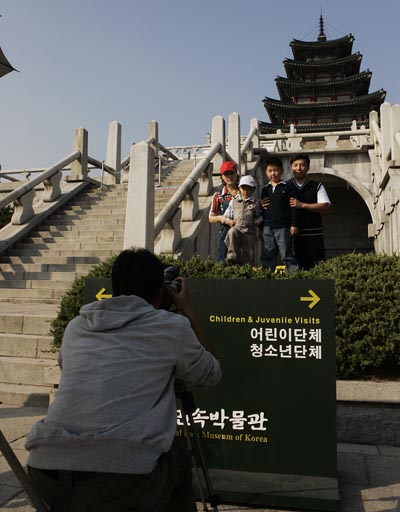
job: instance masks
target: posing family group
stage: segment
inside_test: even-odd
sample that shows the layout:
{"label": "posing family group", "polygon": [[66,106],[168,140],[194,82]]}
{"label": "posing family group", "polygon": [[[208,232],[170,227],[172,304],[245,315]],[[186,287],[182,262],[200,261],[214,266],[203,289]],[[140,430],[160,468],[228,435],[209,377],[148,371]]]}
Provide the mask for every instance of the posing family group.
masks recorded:
{"label": "posing family group", "polygon": [[308,175],[310,160],[308,154],[301,153],[292,157],[290,161],[293,178],[286,182],[282,180],[283,166],[281,159],[275,157],[269,158],[265,164],[265,173],[268,181],[261,191],[260,200],[256,194],[257,183],[251,175],[242,176],[238,182],[237,168],[234,162],[226,161],[221,165],[220,171],[223,184],[222,190],[214,194],[210,210],[209,219],[211,223],[220,223],[217,260],[226,260],[228,264],[254,264],[254,251],[259,231],[262,229],[262,241],[261,266],[274,272],[279,254],[288,273],[313,267],[316,263],[325,259],[325,253],[321,214],[327,212],[331,203],[324,186],[319,182],[310,179]]}

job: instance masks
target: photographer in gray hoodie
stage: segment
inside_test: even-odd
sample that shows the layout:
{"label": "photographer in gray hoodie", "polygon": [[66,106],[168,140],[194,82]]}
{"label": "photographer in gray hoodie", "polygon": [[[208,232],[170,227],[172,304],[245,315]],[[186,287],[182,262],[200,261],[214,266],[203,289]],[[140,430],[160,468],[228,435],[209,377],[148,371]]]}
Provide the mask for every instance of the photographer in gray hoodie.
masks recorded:
{"label": "photographer in gray hoodie", "polygon": [[[132,511],[148,512],[175,511],[190,512],[196,510],[187,455],[175,439],[176,419],[175,379],[182,380],[188,388],[206,388],[217,384],[221,377],[220,365],[212,354],[212,349],[204,339],[183,278],[177,278],[181,290],[175,291],[163,286],[164,266],[156,256],[144,249],[124,250],[117,258],[112,269],[113,298],[83,306],[78,316],[69,323],[65,331],[59,359],[62,370],[59,388],[45,418],[37,423],[28,436],[26,447],[29,451],[28,470],[42,497],[57,512],[91,512]],[[182,315],[163,310],[167,295],[176,305]]]}

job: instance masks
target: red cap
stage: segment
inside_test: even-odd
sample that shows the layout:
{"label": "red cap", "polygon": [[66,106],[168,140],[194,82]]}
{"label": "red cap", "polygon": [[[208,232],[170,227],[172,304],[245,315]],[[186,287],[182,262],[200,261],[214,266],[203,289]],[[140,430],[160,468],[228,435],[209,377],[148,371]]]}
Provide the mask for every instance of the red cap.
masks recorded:
{"label": "red cap", "polygon": [[223,174],[226,172],[233,171],[237,172],[237,168],[235,163],[230,161],[226,161],[224,162],[223,162],[220,168],[220,173]]}

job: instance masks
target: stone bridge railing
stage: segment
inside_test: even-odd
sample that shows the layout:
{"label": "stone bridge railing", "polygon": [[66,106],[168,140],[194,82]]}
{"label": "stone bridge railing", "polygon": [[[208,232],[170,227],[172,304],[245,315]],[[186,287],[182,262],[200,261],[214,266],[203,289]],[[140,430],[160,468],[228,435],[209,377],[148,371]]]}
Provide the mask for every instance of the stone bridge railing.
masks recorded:
{"label": "stone bridge railing", "polygon": [[342,151],[360,149],[365,146],[371,145],[370,136],[370,130],[362,126],[358,129],[356,121],[352,122],[351,130],[342,131],[302,133],[297,133],[294,125],[290,125],[290,133],[284,133],[278,129],[276,134],[260,134],[261,146],[272,153],[291,153],[319,151]]}
{"label": "stone bridge railing", "polygon": [[[258,132],[258,123],[256,119],[251,121],[250,132],[242,145],[240,134],[240,117],[235,113],[229,116],[229,138],[225,137],[225,120],[220,116],[216,116],[213,120],[209,143],[205,145],[165,148],[159,144],[155,135],[158,131],[157,126],[153,126],[150,131],[153,136],[149,140],[136,144],[131,147],[124,247],[138,246],[145,247],[158,253],[179,254],[187,258],[196,252],[204,256],[211,254],[210,239],[214,245],[214,236],[211,236],[212,228],[208,222],[208,211],[211,199],[210,195],[214,188],[213,171],[219,176],[219,168],[223,160],[230,159],[238,165],[239,173],[246,173],[254,162],[254,149],[259,147]],[[153,222],[155,197],[154,180],[154,162],[156,162],[156,150],[160,147],[171,155],[178,155],[183,159],[193,159],[195,166]],[[144,219],[140,226],[131,219]],[[160,234],[160,241],[155,242]]]}
{"label": "stone bridge railing", "polygon": [[372,165],[372,199],[374,214],[374,222],[369,225],[369,235],[375,239],[375,249],[379,253],[400,255],[400,125],[400,105],[392,105],[388,103],[383,103],[380,109],[380,124],[377,112],[370,112],[371,141],[374,147],[369,152]]}
{"label": "stone bridge railing", "polygon": [[[88,132],[83,128],[76,129],[73,152],[47,169],[22,169],[14,171],[0,171],[0,209],[13,204],[14,210],[10,224],[0,230],[0,252],[4,251],[90,183],[100,186],[128,182],[128,193],[126,216],[125,247],[134,246],[146,247],[157,252],[172,253],[178,250],[184,235],[188,246],[194,247],[200,243],[196,238],[201,238],[204,256],[208,254],[210,234],[207,218],[210,196],[214,186],[213,168],[218,176],[221,162],[229,158],[237,163],[239,172],[245,172],[252,165],[254,149],[259,147],[257,119],[252,120],[250,132],[242,145],[240,134],[240,119],[236,113],[229,116],[229,140],[225,135],[225,120],[219,115],[213,119],[210,144],[184,148],[167,148],[158,141],[158,124],[154,121],[150,122],[149,137],[146,141],[131,145],[130,155],[121,160],[121,125],[116,122],[110,123],[106,161],[100,161],[88,155]],[[194,169],[154,221],[154,179],[167,161],[194,158]],[[96,180],[88,175],[97,169]],[[155,239],[159,234],[162,238],[155,247]],[[186,249],[188,256],[192,249]],[[193,229],[188,231],[190,225]]]}

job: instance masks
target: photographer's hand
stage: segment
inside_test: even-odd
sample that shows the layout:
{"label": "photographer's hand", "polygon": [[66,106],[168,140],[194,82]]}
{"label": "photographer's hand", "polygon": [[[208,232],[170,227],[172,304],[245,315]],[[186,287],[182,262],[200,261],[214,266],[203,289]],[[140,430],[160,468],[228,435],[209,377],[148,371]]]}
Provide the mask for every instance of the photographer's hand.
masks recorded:
{"label": "photographer's hand", "polygon": [[196,312],[187,289],[185,278],[181,277],[175,278],[180,284],[180,290],[176,291],[170,288],[166,289],[180,312],[188,318],[191,324],[191,326],[198,339],[205,349],[211,353],[216,357],[215,351],[211,344],[206,339]]}

